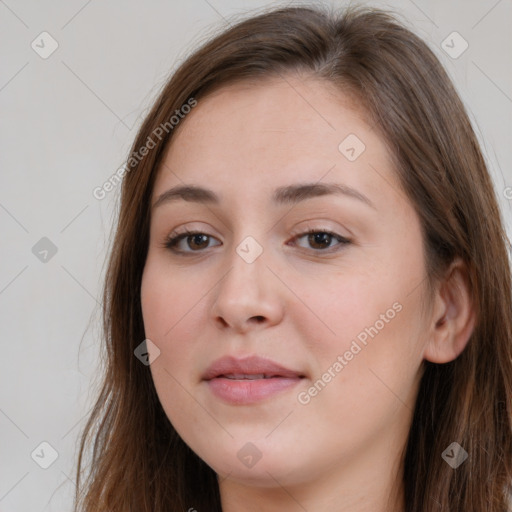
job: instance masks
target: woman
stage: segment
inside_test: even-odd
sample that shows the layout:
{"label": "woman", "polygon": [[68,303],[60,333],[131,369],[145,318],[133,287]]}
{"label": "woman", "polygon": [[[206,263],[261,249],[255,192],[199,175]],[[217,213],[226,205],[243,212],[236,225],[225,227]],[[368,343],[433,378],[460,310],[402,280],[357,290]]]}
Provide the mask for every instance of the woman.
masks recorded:
{"label": "woman", "polygon": [[279,510],[507,512],[512,474],[512,300],[506,238],[489,174],[466,112],[444,69],[425,43],[383,10],[350,7],[339,14],[303,7],[276,9],[237,24],[196,51],[172,76],[139,130],[125,169],[119,220],[104,295],[107,362],[103,387],[82,439],[78,477],[87,446],[94,440],[89,479],[78,485],[76,511],[231,511]]}

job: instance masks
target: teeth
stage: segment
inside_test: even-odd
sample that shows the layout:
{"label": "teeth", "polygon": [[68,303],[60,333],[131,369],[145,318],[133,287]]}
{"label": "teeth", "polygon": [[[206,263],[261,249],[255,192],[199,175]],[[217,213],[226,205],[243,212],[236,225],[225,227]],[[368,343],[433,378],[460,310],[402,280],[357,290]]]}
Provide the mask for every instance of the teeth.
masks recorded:
{"label": "teeth", "polygon": [[241,380],[252,380],[270,378],[272,377],[264,374],[226,374],[222,376],[222,377],[230,379]]}

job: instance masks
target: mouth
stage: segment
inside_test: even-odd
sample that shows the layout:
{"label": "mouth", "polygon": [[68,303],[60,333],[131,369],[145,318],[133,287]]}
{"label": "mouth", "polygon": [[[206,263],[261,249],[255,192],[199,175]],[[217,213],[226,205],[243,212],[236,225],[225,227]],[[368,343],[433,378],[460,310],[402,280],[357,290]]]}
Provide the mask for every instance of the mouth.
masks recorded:
{"label": "mouth", "polygon": [[225,378],[235,380],[250,380],[263,379],[278,378],[282,376],[278,375],[270,375],[262,373],[260,374],[230,374],[220,375],[215,378]]}
{"label": "mouth", "polygon": [[215,396],[225,402],[235,405],[247,405],[258,402],[278,394],[299,384],[306,376],[301,372],[287,368],[271,360],[255,356],[239,359],[229,356],[215,361],[207,370],[203,376],[203,380]]}

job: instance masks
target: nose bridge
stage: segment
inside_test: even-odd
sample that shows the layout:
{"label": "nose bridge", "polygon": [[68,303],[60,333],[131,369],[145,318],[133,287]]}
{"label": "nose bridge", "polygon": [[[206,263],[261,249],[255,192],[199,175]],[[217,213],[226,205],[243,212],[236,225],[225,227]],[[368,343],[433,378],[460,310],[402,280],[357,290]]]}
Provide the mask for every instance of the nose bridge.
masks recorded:
{"label": "nose bridge", "polygon": [[252,318],[257,317],[258,321],[265,319],[271,323],[276,321],[280,318],[282,307],[274,277],[267,267],[267,255],[262,243],[252,236],[245,236],[239,244],[234,246],[232,251],[226,258],[229,267],[226,275],[220,281],[212,310],[213,316],[217,319],[221,318],[225,324],[241,328]]}
{"label": "nose bridge", "polygon": [[239,244],[234,246],[228,258],[229,270],[225,278],[221,283],[222,292],[228,296],[233,293],[238,302],[248,297],[256,298],[265,285],[265,281],[269,276],[267,275],[264,254],[263,244],[259,242],[253,236],[246,236]]}

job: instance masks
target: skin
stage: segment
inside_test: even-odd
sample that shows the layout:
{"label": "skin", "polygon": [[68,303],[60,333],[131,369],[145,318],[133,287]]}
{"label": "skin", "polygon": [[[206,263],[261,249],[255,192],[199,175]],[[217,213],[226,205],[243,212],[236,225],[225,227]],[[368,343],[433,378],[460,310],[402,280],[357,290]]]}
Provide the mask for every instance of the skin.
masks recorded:
{"label": "skin", "polygon": [[[218,205],[178,200],[153,208],[148,255],[143,276],[141,298],[146,335],[161,351],[150,367],[158,396],[171,423],[187,444],[218,473],[223,511],[341,511],[403,512],[403,489],[398,478],[424,359],[442,363],[454,359],[463,349],[473,329],[473,316],[463,264],[455,261],[444,282],[437,283],[432,301],[427,303],[425,265],[419,217],[400,187],[384,141],[343,94],[324,82],[291,74],[286,79],[230,85],[203,99],[183,121],[169,147],[153,188],[153,202],[170,187],[187,183],[207,187],[222,197]],[[201,376],[212,362],[228,353],[239,357],[258,354],[306,375],[297,386],[252,405],[228,405],[213,395]],[[273,205],[270,199],[275,188],[300,182],[338,183],[352,187],[370,199],[374,208],[353,197],[332,194],[311,198],[293,205]],[[356,355],[304,406],[297,397],[306,391],[350,348],[353,340],[397,303],[402,307]],[[202,245],[190,238],[181,240],[178,247],[189,254],[179,255],[164,247],[166,236],[185,227],[211,236]],[[355,134],[367,146],[355,161],[349,161],[337,147],[350,134]],[[248,235],[254,238],[264,250],[254,262],[248,264],[235,250]],[[301,234],[310,229],[332,231],[352,241],[342,246],[335,237],[327,240],[328,250]],[[236,455],[248,441],[257,446],[262,458],[250,469]]]}

